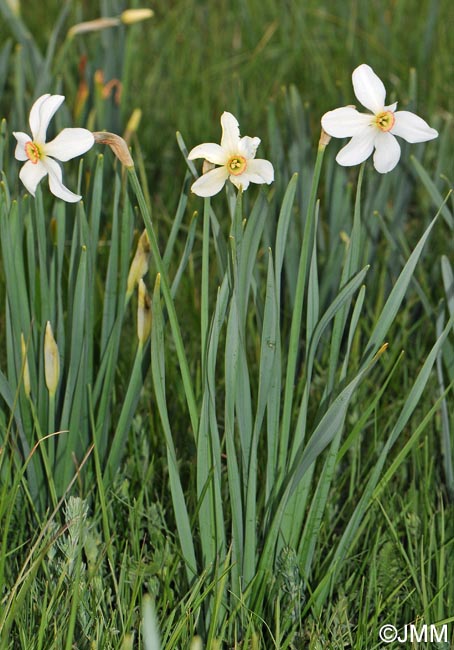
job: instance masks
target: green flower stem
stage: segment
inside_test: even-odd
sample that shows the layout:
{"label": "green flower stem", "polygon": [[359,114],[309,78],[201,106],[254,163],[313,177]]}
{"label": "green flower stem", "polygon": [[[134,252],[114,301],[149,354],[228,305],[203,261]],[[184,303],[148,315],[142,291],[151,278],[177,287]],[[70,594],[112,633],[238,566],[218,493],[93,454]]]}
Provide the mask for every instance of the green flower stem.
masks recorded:
{"label": "green flower stem", "polygon": [[128,172],[130,177],[133,190],[134,190],[149,238],[153,257],[159,274],[161,278],[161,288],[165,301],[172,333],[174,340],[184,387],[190,415],[194,436],[197,437],[198,427],[198,416],[197,407],[187,360],[184,349],[182,337],[173,301],[167,276],[167,272],[160,253],[157,240],[153,229],[151,217],[139,180],[135,171],[134,167],[128,167]]}
{"label": "green flower stem", "polygon": [[[55,443],[55,436],[48,437],[49,447],[49,454],[47,453],[46,446],[47,441],[43,440],[43,436],[38,416],[32,399],[28,398],[30,408],[39,443],[39,450],[41,454],[43,464],[47,479],[47,485],[51,498],[53,508],[56,506],[58,501],[55,486],[53,475],[53,459]],[[52,452],[52,463],[49,457]],[[53,433],[53,431],[49,431],[49,433]]]}
{"label": "green flower stem", "polygon": [[304,228],[302,246],[298,270],[295,300],[291,325],[285,386],[279,456],[279,473],[282,477],[285,471],[289,442],[289,435],[293,401],[295,376],[298,353],[306,279],[310,250],[312,252],[314,233],[314,218],[316,201],[321,170],[326,145],[319,143],[312,182],[311,190]]}
{"label": "green flower stem", "polygon": [[[127,441],[128,434],[137,405],[146,372],[149,365],[149,345],[139,342],[126,394],[124,399],[122,408],[111,444],[108,457],[104,471],[104,476],[112,480],[116,471],[119,466]],[[144,350],[147,350],[147,354],[144,354]],[[142,366],[145,362],[145,368]]]}
{"label": "green flower stem", "polygon": [[203,230],[202,253],[202,273],[201,296],[201,335],[202,371],[202,375],[204,375],[206,352],[206,343],[208,331],[209,313],[208,315],[209,293],[209,252],[210,230],[210,214],[211,206],[210,197],[204,199],[204,213]]}
{"label": "green flower stem", "polygon": [[[55,393],[49,394],[48,411],[48,434],[51,434],[55,432]],[[56,442],[54,437],[49,440],[49,464],[52,471],[55,463],[55,448]]]}
{"label": "green flower stem", "polygon": [[[359,170],[354,212],[353,226],[348,247],[347,258],[342,271],[339,289],[340,291],[352,276],[359,271],[359,266],[361,250],[361,196],[362,184],[364,175],[365,163],[362,163]],[[333,327],[332,342],[330,349],[328,372],[327,393],[332,393],[335,383],[335,375],[338,365],[341,342],[343,337],[351,302],[349,300],[336,315]]]}

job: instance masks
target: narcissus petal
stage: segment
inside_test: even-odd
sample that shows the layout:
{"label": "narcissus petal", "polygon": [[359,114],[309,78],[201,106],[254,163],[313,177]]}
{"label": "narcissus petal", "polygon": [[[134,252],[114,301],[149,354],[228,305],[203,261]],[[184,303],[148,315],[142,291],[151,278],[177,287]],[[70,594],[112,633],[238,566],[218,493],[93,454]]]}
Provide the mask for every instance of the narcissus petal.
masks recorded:
{"label": "narcissus petal", "polygon": [[47,173],[47,171],[43,164],[39,161],[37,164],[33,164],[30,160],[23,165],[20,171],[19,176],[22,182],[28,191],[32,196],[35,196],[36,188],[38,184]]}
{"label": "narcissus petal", "polygon": [[248,136],[245,136],[240,139],[238,147],[238,153],[242,154],[247,160],[254,158],[258,147],[261,141],[260,138],[256,137],[252,138]]}
{"label": "narcissus petal", "polygon": [[42,162],[42,164],[45,168],[49,176],[49,187],[52,193],[59,198],[67,202],[76,202],[80,201],[82,197],[79,195],[75,194],[63,185],[62,180],[62,172],[58,163],[50,157],[46,157]]}
{"label": "narcissus petal", "polygon": [[355,95],[362,105],[370,110],[375,114],[384,110],[386,91],[383,83],[370,66],[363,64],[355,69],[352,75],[353,84]]}
{"label": "narcissus petal", "polygon": [[260,184],[264,183],[269,184],[274,181],[274,170],[273,166],[269,161],[262,159],[248,160],[247,168],[245,172],[236,178],[241,181],[242,179],[247,178],[249,182]]}
{"label": "narcissus petal", "polygon": [[65,128],[50,142],[45,144],[44,148],[44,152],[47,156],[51,156],[61,161],[67,161],[88,151],[94,145],[94,138],[92,133],[86,129],[80,128]]}
{"label": "narcissus petal", "polygon": [[17,144],[15,150],[15,157],[17,160],[24,161],[29,160],[25,150],[25,145],[32,140],[29,135],[25,133],[21,132],[13,132],[13,136],[17,139]]}
{"label": "narcissus petal", "polygon": [[374,166],[377,171],[381,173],[386,173],[391,171],[397,164],[400,158],[401,152],[400,146],[397,140],[389,131],[385,133],[379,133],[376,138],[374,143],[376,148],[373,158]]}
{"label": "narcissus petal", "polygon": [[321,122],[323,128],[327,134],[338,138],[345,137],[351,137],[361,132],[365,127],[371,123],[372,116],[360,113],[354,108],[346,106],[328,112],[323,115]]}
{"label": "narcissus petal", "polygon": [[187,158],[191,160],[201,158],[205,159],[214,164],[222,165],[226,164],[229,156],[221,146],[215,143],[204,143],[194,147],[189,153]]}
{"label": "narcissus petal", "polygon": [[192,192],[202,197],[209,197],[218,193],[224,185],[229,175],[227,169],[224,167],[219,167],[204,174],[194,182],[191,188]]}
{"label": "narcissus petal", "polygon": [[368,127],[357,135],[353,136],[349,143],[341,149],[336,158],[336,160],[340,165],[347,166],[351,166],[359,164],[368,158],[371,154],[374,148],[374,141],[376,134],[374,129]]}
{"label": "narcissus petal", "polygon": [[64,101],[64,96],[58,95],[52,95],[46,94],[36,100],[31,109],[29,119],[30,126],[34,141],[41,143],[45,143],[46,139],[46,134],[49,123],[55,113]]}
{"label": "narcissus petal", "polygon": [[393,134],[401,137],[410,143],[415,143],[427,141],[435,138],[438,136],[438,132],[427,124],[427,122],[418,116],[408,111],[398,111],[394,114],[395,118],[395,122],[391,132]]}
{"label": "narcissus petal", "polygon": [[240,138],[239,124],[236,118],[230,112],[224,112],[221,117],[222,132],[221,147],[230,155],[237,152]]}

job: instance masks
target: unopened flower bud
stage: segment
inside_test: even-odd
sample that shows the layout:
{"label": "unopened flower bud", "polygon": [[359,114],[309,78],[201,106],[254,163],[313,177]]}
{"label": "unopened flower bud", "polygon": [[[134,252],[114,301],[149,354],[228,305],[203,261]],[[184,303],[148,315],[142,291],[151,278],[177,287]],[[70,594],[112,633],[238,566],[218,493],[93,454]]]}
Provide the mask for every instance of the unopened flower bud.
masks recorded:
{"label": "unopened flower bud", "polygon": [[137,325],[137,331],[139,342],[140,344],[144,344],[150,334],[152,322],[151,301],[144,282],[141,278],[138,285],[138,302]]}
{"label": "unopened flower bud", "polygon": [[128,121],[124,134],[124,139],[126,143],[129,143],[133,134],[138,130],[140,123],[142,115],[142,110],[136,107],[132,113]]}
{"label": "unopened flower bud", "polygon": [[58,385],[60,370],[60,363],[58,347],[54,338],[52,328],[50,322],[48,321],[46,326],[44,344],[44,365],[46,385],[51,396],[55,395]]}
{"label": "unopened flower bud", "polygon": [[154,15],[153,10],[148,8],[139,8],[137,9],[131,9],[123,11],[120,17],[122,22],[125,24],[131,24],[149,19]]}
{"label": "unopened flower bud", "polygon": [[134,167],[134,163],[125,140],[119,136],[115,134],[107,132],[93,132],[94,139],[96,143],[109,145],[115,155],[125,167],[130,168]]}
{"label": "unopened flower bud", "polygon": [[28,363],[27,354],[27,349],[23,333],[21,333],[21,349],[23,368],[23,384],[25,393],[28,399],[30,396],[31,388],[29,367]]}
{"label": "unopened flower bud", "polygon": [[14,14],[15,16],[19,16],[20,14],[20,0],[7,0],[7,3]]}
{"label": "unopened flower bud", "polygon": [[194,636],[192,640],[190,646],[190,650],[203,650],[203,646],[202,639],[200,636]]}
{"label": "unopened flower bud", "polygon": [[150,247],[150,243],[147,231],[144,230],[138,242],[136,252],[132,262],[128,276],[127,285],[127,295],[130,295],[139,281],[146,273],[149,267]]}
{"label": "unopened flower bud", "polygon": [[113,27],[118,26],[121,22],[120,17],[103,17],[105,18],[100,18],[89,21],[82,22],[72,26],[68,32],[68,37],[72,38],[76,35],[95,31],[99,31],[104,29]]}

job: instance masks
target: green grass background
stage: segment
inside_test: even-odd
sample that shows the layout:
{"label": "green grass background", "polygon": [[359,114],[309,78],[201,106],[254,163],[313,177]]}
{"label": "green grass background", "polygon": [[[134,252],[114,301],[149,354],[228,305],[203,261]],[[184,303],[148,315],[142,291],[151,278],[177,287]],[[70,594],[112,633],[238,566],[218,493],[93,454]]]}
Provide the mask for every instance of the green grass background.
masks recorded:
{"label": "green grass background", "polygon": [[[315,353],[313,376],[308,388],[307,429],[313,433],[348,382],[359,376],[363,356],[402,268],[453,185],[454,52],[452,42],[454,8],[450,0],[416,0],[328,2],[278,0],[156,1],[152,20],[66,39],[69,27],[81,21],[116,15],[137,4],[112,0],[20,3],[20,19],[0,0],[0,117],[6,118],[2,132],[2,241],[24,232],[22,255],[27,287],[35,287],[37,328],[30,338],[36,357],[37,413],[32,415],[20,387],[20,358],[11,349],[19,334],[8,330],[13,306],[0,312],[1,365],[33,440],[39,424],[46,429],[51,411],[39,373],[40,321],[56,319],[70,359],[80,326],[72,295],[84,314],[83,277],[94,309],[84,327],[84,340],[93,342],[91,378],[95,384],[104,348],[113,362],[97,392],[112,401],[91,410],[88,401],[77,429],[83,453],[100,430],[99,460],[93,452],[71,492],[87,499],[52,508],[74,472],[69,454],[63,470],[36,486],[16,458],[14,423],[4,384],[1,392],[0,638],[4,648],[155,648],[139,631],[144,593],[153,595],[164,648],[197,648],[197,634],[207,648],[380,648],[379,626],[447,622],[453,643],[453,486],[446,459],[452,455],[452,383],[454,379],[452,327],[435,362],[424,366],[453,310],[451,269],[454,265],[452,196],[444,205],[393,321],[383,334],[390,346],[354,392],[343,427],[317,461],[295,508],[305,534],[293,533],[297,543],[280,538],[275,558],[247,589],[239,588],[231,547],[231,525],[237,513],[232,495],[235,452],[243,453],[238,437],[230,450],[223,433],[228,429],[228,350],[235,340],[231,330],[220,326],[219,362],[212,376],[221,405],[216,413],[223,475],[201,485],[205,450],[195,442],[188,389],[181,377],[180,346],[170,332],[169,303],[160,301],[160,286],[154,289],[152,348],[163,356],[135,348],[135,297],[123,302],[124,285],[144,216],[150,210],[170,281],[185,268],[175,292],[175,307],[198,412],[203,423],[206,396],[203,318],[223,309],[217,290],[225,276],[246,300],[244,331],[253,416],[260,393],[263,327],[273,324],[266,302],[279,283],[282,298],[279,313],[284,378],[296,292],[298,260],[302,248],[322,113],[354,101],[350,72],[361,63],[369,63],[385,83],[389,100],[418,113],[439,130],[441,138],[427,145],[405,146],[398,170],[384,177],[365,165],[361,198],[356,201],[358,169],[344,170],[333,163],[340,141],[328,145],[317,191],[319,224],[308,251],[311,261],[296,360],[297,376],[290,431],[296,430],[309,343],[317,321],[338,296],[341,268],[349,279],[369,263],[365,294],[356,286],[352,307],[325,329]],[[259,155],[273,160],[277,180],[269,191],[247,190],[241,208],[259,232],[250,293],[242,295],[215,244],[206,244],[207,205],[188,192],[187,166],[174,134],[180,131],[188,149],[201,142],[220,140],[219,116],[226,109],[238,116],[243,134],[262,137]],[[77,177],[77,162],[64,167],[68,186],[87,188],[87,213],[64,208],[48,196],[45,181],[37,201],[9,201],[21,195],[10,130],[26,130],[31,101],[46,91],[66,94],[65,109],[55,117],[56,127],[76,125],[123,134],[134,108],[142,111],[141,123],[130,143],[145,197],[124,193],[124,176],[109,151],[91,151]],[[270,453],[263,438],[257,451],[256,562],[264,555],[271,518],[265,502],[272,492],[267,465]],[[227,251],[231,216],[238,235],[241,216],[222,195],[211,201]],[[15,285],[16,265],[4,242],[0,286],[2,306]],[[292,224],[283,251],[284,267],[278,283],[271,281],[282,214]],[[226,546],[211,555],[210,526],[219,516],[226,528]],[[49,294],[62,299],[46,306],[42,273],[33,274],[32,253],[49,267]],[[121,97],[103,96],[99,72],[122,85]],[[376,471],[378,475],[359,524],[354,528],[354,513]],[[106,331],[121,316],[117,344],[108,348]],[[122,440],[111,476],[108,452],[114,440]],[[153,256],[147,283],[152,294],[159,264]],[[345,551],[338,557],[337,548],[351,525],[353,532]],[[82,247],[90,238],[92,245],[85,277]],[[198,563],[195,576],[185,562],[192,547]],[[166,366],[165,398],[159,393],[163,362]],[[347,256],[347,238],[354,242],[355,260]],[[294,201],[284,210],[286,191],[295,191]],[[88,94],[76,111],[82,81]],[[182,528],[184,502],[191,532]],[[359,325],[349,331],[356,304]],[[395,430],[397,439],[389,454],[386,445]],[[201,281],[209,252],[211,273]],[[59,292],[59,268],[68,283]],[[55,414],[64,421],[65,409],[57,404]],[[250,268],[238,252],[238,268]],[[222,323],[235,320],[228,309]],[[419,380],[421,395],[410,392]],[[166,438],[165,412],[172,436]]]}

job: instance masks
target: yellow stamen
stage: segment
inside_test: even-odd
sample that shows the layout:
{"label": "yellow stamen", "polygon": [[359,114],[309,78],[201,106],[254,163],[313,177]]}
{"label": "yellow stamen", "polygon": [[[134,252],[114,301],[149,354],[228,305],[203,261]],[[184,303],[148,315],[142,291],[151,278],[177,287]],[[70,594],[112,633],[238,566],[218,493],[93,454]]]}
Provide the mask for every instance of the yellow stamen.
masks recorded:
{"label": "yellow stamen", "polygon": [[39,160],[41,157],[41,153],[39,148],[37,144],[31,141],[30,141],[25,144],[25,152],[28,158],[32,163],[33,164],[37,164]]}
{"label": "yellow stamen", "polygon": [[395,117],[393,111],[383,111],[383,112],[376,114],[374,118],[373,122],[381,131],[386,132],[390,131],[393,127],[395,122]]}
{"label": "yellow stamen", "polygon": [[228,160],[227,164],[227,168],[229,172],[233,175],[240,175],[245,171],[247,166],[247,162],[244,156],[240,155],[234,155]]}

